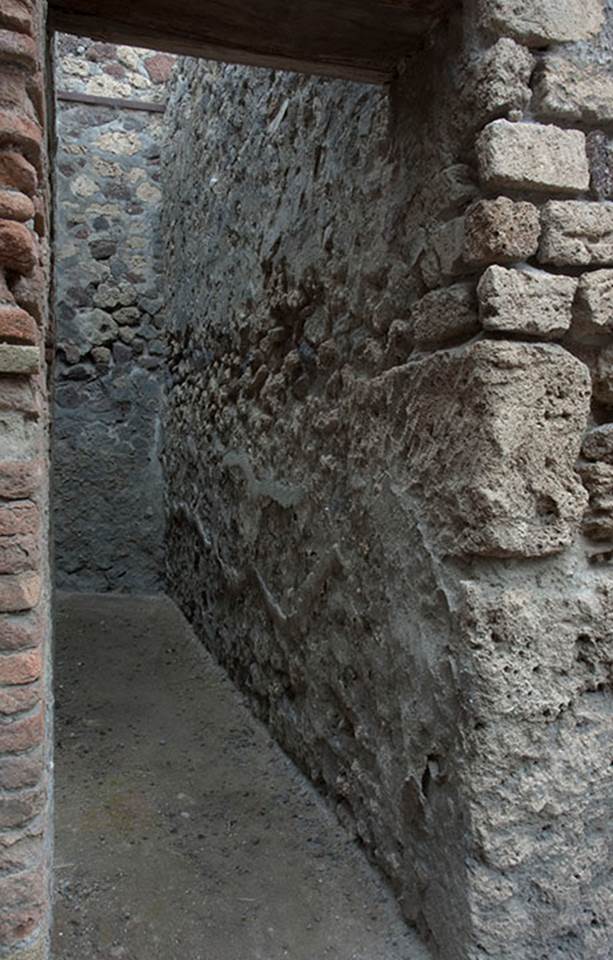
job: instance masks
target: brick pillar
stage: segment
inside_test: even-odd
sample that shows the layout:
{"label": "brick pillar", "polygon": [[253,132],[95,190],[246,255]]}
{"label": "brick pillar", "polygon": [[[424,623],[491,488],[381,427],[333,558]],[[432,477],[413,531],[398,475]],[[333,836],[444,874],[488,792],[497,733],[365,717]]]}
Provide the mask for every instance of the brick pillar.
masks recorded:
{"label": "brick pillar", "polygon": [[12,960],[38,960],[48,953],[50,816],[49,809],[50,730],[49,715],[47,528],[47,408],[44,356],[48,280],[47,215],[48,198],[45,141],[44,38],[43,5],[35,0],[4,0],[0,6],[0,957]]}

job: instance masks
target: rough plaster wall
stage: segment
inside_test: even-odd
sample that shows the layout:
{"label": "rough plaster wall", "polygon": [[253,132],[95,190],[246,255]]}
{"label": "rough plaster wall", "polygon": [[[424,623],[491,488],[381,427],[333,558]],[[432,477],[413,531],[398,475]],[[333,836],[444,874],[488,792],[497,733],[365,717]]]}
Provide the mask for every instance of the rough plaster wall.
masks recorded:
{"label": "rough plaster wall", "polygon": [[[57,328],[54,436],[54,525],[57,586],[68,589],[156,591],[163,581],[163,522],[159,444],[159,424],[164,354],[161,326],[159,146],[163,116],[158,113],[60,101],[57,107],[56,285],[55,308]],[[172,57],[63,35],[58,38],[56,88],[60,91],[154,102],[163,101]]]}
{"label": "rough plaster wall", "polygon": [[[170,383],[165,423],[168,582],[173,595],[287,749],[330,798],[395,886],[406,914],[445,960],[609,959],[613,908],[611,865],[611,591],[608,543],[595,548],[577,532],[589,498],[574,468],[586,426],[604,420],[597,402],[590,416],[590,368],[602,362],[602,337],[590,354],[581,338],[581,313],[573,300],[579,269],[561,256],[570,296],[557,307],[553,334],[537,297],[512,301],[512,324],[493,330],[481,272],[498,264],[524,284],[526,260],[537,285],[556,283],[536,257],[547,198],[560,196],[567,171],[554,164],[535,188],[533,154],[520,157],[501,190],[474,149],[475,135],[496,117],[512,117],[512,135],[525,133],[536,57],[518,42],[474,29],[489,20],[486,0],[438,34],[422,55],[406,62],[390,99],[374,88],[184,61],[175,78],[163,161],[164,221],[169,287]],[[576,196],[597,200],[578,163]],[[497,24],[521,9],[499,0]],[[554,10],[552,34],[567,24]],[[528,34],[527,46],[548,44],[546,39]]]}

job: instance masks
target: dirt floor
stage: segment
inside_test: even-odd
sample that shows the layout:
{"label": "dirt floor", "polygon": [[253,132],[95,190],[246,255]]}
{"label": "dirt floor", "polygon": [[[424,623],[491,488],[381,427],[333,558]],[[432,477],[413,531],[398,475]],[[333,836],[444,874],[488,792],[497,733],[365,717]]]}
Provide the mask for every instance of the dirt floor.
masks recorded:
{"label": "dirt floor", "polygon": [[249,713],[231,683],[197,643],[176,607],[166,598],[132,598],[116,595],[59,595],[56,606],[56,869],[57,885],[54,960],[376,960],[428,960],[428,954],[403,923],[390,894],[311,787]]}

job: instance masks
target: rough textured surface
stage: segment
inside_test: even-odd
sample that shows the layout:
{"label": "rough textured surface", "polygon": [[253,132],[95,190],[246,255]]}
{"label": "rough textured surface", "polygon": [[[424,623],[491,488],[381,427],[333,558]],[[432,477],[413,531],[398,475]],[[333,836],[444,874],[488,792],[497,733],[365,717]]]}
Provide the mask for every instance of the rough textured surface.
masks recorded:
{"label": "rough textured surface", "polygon": [[548,119],[561,120],[572,123],[601,124],[610,124],[613,120],[613,78],[609,70],[603,68],[583,67],[560,57],[546,59],[536,81],[534,107],[536,114]]}
{"label": "rough textured surface", "polygon": [[552,125],[512,123],[501,118],[488,125],[477,140],[477,152],[482,182],[490,189],[509,188],[540,191],[557,194],[574,194],[587,190],[591,181],[586,152],[586,141],[584,132],[573,130],[564,130]]}
{"label": "rough textured surface", "polygon": [[178,610],[164,597],[60,596],[56,615],[58,712],[56,729],[57,795],[56,883],[57,907],[53,954],[59,960],[130,958],[137,960],[369,960],[427,960],[427,953],[404,924],[392,896],[315,792],[250,714],[224,674],[198,644]]}
{"label": "rough textured surface", "polygon": [[[578,582],[589,582],[588,560],[571,546],[589,497],[574,468],[590,409],[587,368],[562,347],[475,337],[470,301],[481,267],[535,257],[540,231],[538,206],[504,197],[479,200],[467,145],[474,99],[459,108],[457,90],[473,91],[455,23],[436,49],[410,61],[392,95],[390,115],[377,91],[185,62],[175,80],[164,164],[164,232],[173,296],[168,315],[171,350],[164,461],[167,474],[168,582],[178,603],[278,738],[328,797],[394,884],[405,914],[445,960],[476,960],[486,955],[525,960],[562,956],[569,915],[563,907],[558,925],[546,905],[535,905],[528,864],[516,873],[494,851],[503,846],[509,822],[514,845],[528,795],[509,791],[502,817],[499,794],[484,776],[496,743],[496,770],[517,770],[516,745],[496,702],[477,716],[471,702],[474,684],[486,689],[496,656],[478,660],[479,632],[459,617],[468,587],[498,600],[498,589],[512,581],[537,627],[540,670],[551,628],[532,603],[536,589],[556,599],[568,590],[571,553]],[[560,830],[569,830],[577,771],[565,782],[554,762],[550,772],[565,800]],[[533,673],[534,697],[546,698],[550,676]],[[567,867],[557,862],[547,886],[565,885]],[[541,821],[530,813],[529,843],[537,845]],[[544,719],[537,737],[545,755],[549,727]],[[573,915],[576,937],[595,936]],[[577,902],[585,910],[591,894],[588,880]],[[469,322],[445,315],[446,299]],[[472,833],[472,814],[484,831]]]}
{"label": "rough textured surface", "polygon": [[481,24],[488,30],[514,37],[517,41],[535,46],[539,46],[553,42],[581,40],[596,35],[603,25],[604,17],[602,0],[480,0],[481,13],[480,18]]}
{"label": "rough textured surface", "polygon": [[570,326],[572,318],[572,309],[578,282],[576,278],[553,275],[534,270],[512,270],[499,266],[491,266],[484,273],[479,283],[478,290],[481,323],[486,330],[525,334],[547,339],[561,336]]}
{"label": "rough textured surface", "polygon": [[613,333],[613,270],[597,270],[583,275],[579,284],[576,306],[576,326],[589,334],[604,335]]}
{"label": "rough textured surface", "polygon": [[[163,579],[163,547],[162,482],[158,448],[164,345],[161,335],[163,302],[161,297],[159,153],[162,125],[160,114],[60,102],[58,108],[56,255],[56,340],[54,448],[54,510],[56,581],[59,586],[88,590],[155,590]],[[57,90],[155,100],[164,94],[163,85],[151,81],[147,68],[151,52],[59,36]]]}
{"label": "rough textured surface", "polygon": [[539,255],[541,262],[562,266],[604,266],[613,265],[613,203],[594,203],[579,201],[550,201],[545,205],[542,218],[543,230]]}

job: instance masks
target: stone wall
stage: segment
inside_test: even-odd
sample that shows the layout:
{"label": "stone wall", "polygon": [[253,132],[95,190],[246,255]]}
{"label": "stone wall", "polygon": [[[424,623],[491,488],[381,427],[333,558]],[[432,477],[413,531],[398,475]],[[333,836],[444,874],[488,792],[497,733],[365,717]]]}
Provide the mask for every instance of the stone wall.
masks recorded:
{"label": "stone wall", "polygon": [[[53,436],[53,507],[56,584],[65,589],[102,591],[117,590],[156,592],[163,579],[163,520],[159,447],[159,423],[165,347],[161,338],[163,303],[161,298],[159,148],[164,114],[147,109],[150,103],[162,103],[173,57],[59,34],[56,43],[57,135],[56,181],[55,306],[56,328],[55,409]],[[142,109],[63,100],[64,93],[142,102]]]}
{"label": "stone wall", "polygon": [[0,5],[0,956],[5,960],[40,960],[47,956],[49,912],[51,723],[50,716],[48,529],[48,429],[44,347],[48,336],[47,305],[49,255],[48,176],[45,138],[47,105],[45,93],[44,5],[7,0]]}
{"label": "stone wall", "polygon": [[163,229],[168,267],[170,378],[165,424],[167,575],[172,594],[290,754],[324,791],[394,885],[406,916],[444,960],[607,959],[613,937],[611,720],[612,716],[611,541],[612,492],[610,275],[612,263],[610,22],[598,0],[547,3],[482,0],[467,5],[400,69],[389,98],[377,88],[184,61],[174,79],[163,160]]}

